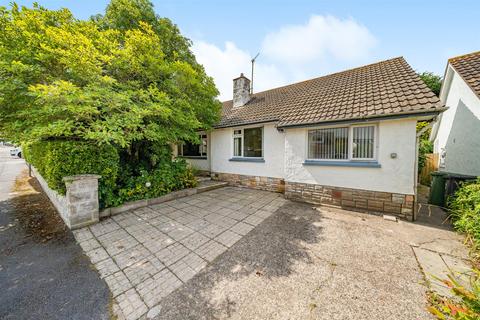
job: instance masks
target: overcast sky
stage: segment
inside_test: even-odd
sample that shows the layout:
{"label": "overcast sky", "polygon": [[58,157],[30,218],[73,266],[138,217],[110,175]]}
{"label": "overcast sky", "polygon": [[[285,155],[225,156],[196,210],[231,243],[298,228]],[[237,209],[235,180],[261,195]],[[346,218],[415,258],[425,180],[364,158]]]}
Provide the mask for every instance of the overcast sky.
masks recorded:
{"label": "overcast sky", "polygon": [[[194,0],[158,0],[153,2],[157,13],[173,20],[185,35],[193,41],[193,49],[198,61],[204,65],[208,74],[213,77],[221,93],[220,100],[232,99],[232,79],[243,72],[250,78],[250,58],[260,51],[255,74],[255,92],[398,56],[404,56],[414,69],[421,71],[430,71],[442,75],[448,58],[454,56],[480,50],[480,1],[400,1],[376,1],[266,0],[260,1]],[[53,9],[66,6],[79,18],[83,19],[104,11],[108,0],[37,0],[41,5]],[[34,1],[16,1],[20,4],[30,6]],[[6,6],[11,2],[0,0],[0,4]]]}

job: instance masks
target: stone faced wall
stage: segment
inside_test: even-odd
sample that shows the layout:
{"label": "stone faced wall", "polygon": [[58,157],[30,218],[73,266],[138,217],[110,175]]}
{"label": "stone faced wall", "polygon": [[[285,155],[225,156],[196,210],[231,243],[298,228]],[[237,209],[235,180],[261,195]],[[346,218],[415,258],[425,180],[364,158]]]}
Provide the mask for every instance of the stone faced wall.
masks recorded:
{"label": "stone faced wall", "polygon": [[68,223],[70,228],[79,228],[99,221],[99,211],[98,188],[98,179],[101,177],[97,175],[86,174],[84,175],[79,175],[63,178],[67,189],[66,196],[69,221]]}
{"label": "stone faced wall", "polygon": [[241,187],[246,187],[255,189],[268,191],[281,193],[285,193],[285,181],[280,178],[276,178],[256,176],[242,175],[238,174],[222,173],[212,173],[212,179],[217,180],[224,181],[229,183],[229,185]]}
{"label": "stone faced wall", "polygon": [[50,188],[45,180],[36,169],[32,165],[32,170],[33,174],[37,179],[43,190],[49,198],[66,224],[71,229],[80,228],[95,223],[99,221],[98,179],[101,177],[97,175],[79,175],[67,177],[63,179],[66,185],[67,191],[65,197]]}
{"label": "stone faced wall", "polygon": [[322,204],[337,207],[348,210],[381,214],[390,214],[411,221],[414,219],[414,196],[402,194],[382,192],[345,188],[325,186],[312,184],[286,182],[285,189],[285,197],[292,200],[302,201],[314,204]]}

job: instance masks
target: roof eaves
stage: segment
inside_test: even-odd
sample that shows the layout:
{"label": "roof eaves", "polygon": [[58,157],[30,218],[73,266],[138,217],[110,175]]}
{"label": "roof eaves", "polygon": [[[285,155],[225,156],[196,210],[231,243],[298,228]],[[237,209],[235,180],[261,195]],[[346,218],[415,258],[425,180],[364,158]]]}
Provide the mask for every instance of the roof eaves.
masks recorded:
{"label": "roof eaves", "polygon": [[367,122],[380,120],[410,118],[422,116],[435,116],[443,112],[449,108],[443,106],[435,109],[435,110],[418,112],[418,110],[409,112],[405,112],[387,115],[374,115],[362,117],[343,119],[333,120],[329,120],[305,123],[279,124],[278,127],[279,129],[283,128],[306,127],[321,125],[330,125],[340,123],[348,123]]}
{"label": "roof eaves", "polygon": [[215,129],[217,129],[226,128],[235,127],[251,125],[258,124],[271,123],[275,123],[279,121],[278,119],[266,119],[268,120],[249,121],[234,123],[222,125],[217,125],[212,127]]}

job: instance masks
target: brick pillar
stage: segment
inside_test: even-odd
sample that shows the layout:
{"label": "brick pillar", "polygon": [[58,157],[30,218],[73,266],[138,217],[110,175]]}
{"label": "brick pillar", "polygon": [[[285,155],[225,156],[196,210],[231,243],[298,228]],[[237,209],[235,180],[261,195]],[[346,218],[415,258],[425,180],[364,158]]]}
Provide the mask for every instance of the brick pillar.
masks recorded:
{"label": "brick pillar", "polygon": [[67,207],[65,221],[69,228],[72,229],[80,228],[95,223],[99,221],[99,211],[98,188],[98,179],[102,176],[90,174],[86,174],[82,175],[79,175],[64,177],[63,180],[66,186],[66,205]]}

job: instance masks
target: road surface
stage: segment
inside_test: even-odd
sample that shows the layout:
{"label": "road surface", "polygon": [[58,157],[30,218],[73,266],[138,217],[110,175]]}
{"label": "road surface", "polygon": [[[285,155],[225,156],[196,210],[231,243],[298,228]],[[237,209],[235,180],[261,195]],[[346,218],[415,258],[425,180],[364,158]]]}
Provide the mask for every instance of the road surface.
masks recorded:
{"label": "road surface", "polygon": [[[39,189],[35,179],[29,179],[25,174],[26,166],[23,159],[10,157],[8,147],[0,146],[0,315],[0,319],[110,319],[109,307],[110,293],[105,283],[91,266],[89,261],[75,241],[71,232],[63,227],[62,222],[57,220],[58,227],[54,237],[46,235],[44,217],[56,217],[56,213],[46,197]],[[23,177],[23,184],[20,189],[15,183],[16,177]]]}

